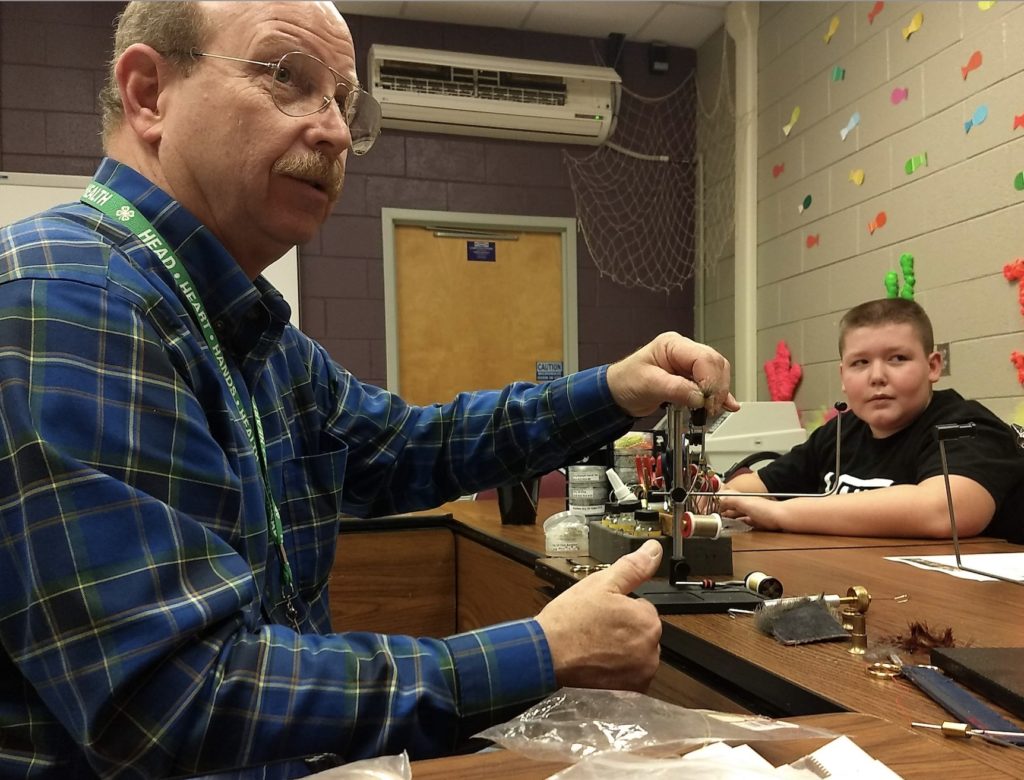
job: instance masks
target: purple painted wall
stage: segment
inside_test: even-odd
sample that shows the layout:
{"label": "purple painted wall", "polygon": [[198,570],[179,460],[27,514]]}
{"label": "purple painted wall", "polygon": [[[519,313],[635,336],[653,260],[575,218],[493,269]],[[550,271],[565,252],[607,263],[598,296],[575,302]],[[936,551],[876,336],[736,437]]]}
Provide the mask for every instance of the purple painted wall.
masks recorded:
{"label": "purple painted wall", "polygon": [[[561,217],[576,216],[567,172],[559,145],[385,131],[370,155],[349,159],[345,192],[318,236],[300,250],[303,329],[326,347],[335,358],[363,380],[383,385],[386,377],[380,208],[385,207]],[[96,96],[103,80],[118,2],[0,2],[0,170],[68,174],[92,174],[101,154]],[[581,368],[612,361],[664,330],[693,331],[693,289],[667,294],[625,288],[600,276],[582,240],[578,242],[579,355]],[[595,52],[604,53],[605,40],[478,27],[350,16],[361,73],[370,43],[405,45],[595,65]],[[650,75],[647,69],[647,46],[627,43],[622,52],[619,69],[628,88],[653,97],[671,92],[695,67],[696,55],[691,49],[670,49],[670,74]],[[695,122],[694,111],[678,121]],[[572,150],[586,155],[589,146]]]}

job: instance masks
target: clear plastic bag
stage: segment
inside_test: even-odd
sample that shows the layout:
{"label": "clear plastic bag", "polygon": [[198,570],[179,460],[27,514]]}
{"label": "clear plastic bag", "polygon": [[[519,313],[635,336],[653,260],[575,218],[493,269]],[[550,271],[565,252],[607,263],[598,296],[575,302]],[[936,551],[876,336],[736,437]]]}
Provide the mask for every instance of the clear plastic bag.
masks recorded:
{"label": "clear plastic bag", "polygon": [[[711,758],[652,758],[625,753],[600,753],[588,757],[568,768],[551,776],[549,780],[624,780],[677,780],[682,777],[689,780],[779,780],[780,774],[772,767],[725,765],[722,761]],[[814,780],[819,776],[812,774],[795,773],[786,777]]]}
{"label": "clear plastic bag", "polygon": [[711,742],[722,741],[737,743],[785,739],[832,738],[838,735],[826,730],[802,726],[763,717],[684,708],[635,692],[564,688],[510,721],[487,729],[475,736],[493,741],[505,748],[539,760],[575,762],[591,754],[608,751],[641,752],[647,755],[670,756]]}
{"label": "clear plastic bag", "polygon": [[316,777],[323,780],[412,780],[411,766],[407,752],[403,751],[401,754],[360,760],[318,773]]}

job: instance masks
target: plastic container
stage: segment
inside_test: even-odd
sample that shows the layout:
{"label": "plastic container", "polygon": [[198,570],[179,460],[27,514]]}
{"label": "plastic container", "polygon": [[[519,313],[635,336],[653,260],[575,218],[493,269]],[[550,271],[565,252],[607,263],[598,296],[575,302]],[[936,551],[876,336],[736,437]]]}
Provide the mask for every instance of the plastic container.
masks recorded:
{"label": "plastic container", "polygon": [[550,557],[561,557],[584,556],[589,555],[589,529],[587,516],[580,512],[573,510],[566,510],[555,514],[546,519],[543,524],[545,535],[545,554]]}

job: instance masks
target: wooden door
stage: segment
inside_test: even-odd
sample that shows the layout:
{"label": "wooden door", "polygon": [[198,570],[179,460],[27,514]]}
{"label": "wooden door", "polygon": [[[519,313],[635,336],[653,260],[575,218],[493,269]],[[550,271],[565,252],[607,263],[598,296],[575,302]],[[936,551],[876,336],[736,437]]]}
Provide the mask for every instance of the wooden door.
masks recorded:
{"label": "wooden door", "polygon": [[[484,247],[474,245],[474,238],[462,234],[452,237],[431,228],[415,225],[396,225],[394,240],[396,320],[398,352],[398,393],[409,402],[420,405],[451,400],[459,391],[500,388],[515,380],[538,381],[538,363],[565,366],[563,350],[563,274],[561,234],[548,232],[521,232],[507,238],[481,237]],[[544,365],[541,378],[551,370],[552,365]]]}

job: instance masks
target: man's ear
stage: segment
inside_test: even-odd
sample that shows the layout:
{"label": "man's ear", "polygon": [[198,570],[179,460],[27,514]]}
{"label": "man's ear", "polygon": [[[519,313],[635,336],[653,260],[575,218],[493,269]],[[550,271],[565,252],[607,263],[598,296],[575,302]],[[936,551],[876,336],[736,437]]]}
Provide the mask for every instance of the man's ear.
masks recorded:
{"label": "man's ear", "polygon": [[116,63],[115,72],[124,113],[124,123],[132,128],[138,136],[148,143],[158,143],[162,130],[162,119],[159,97],[168,84],[172,70],[159,52],[145,44],[133,44],[124,51]]}

